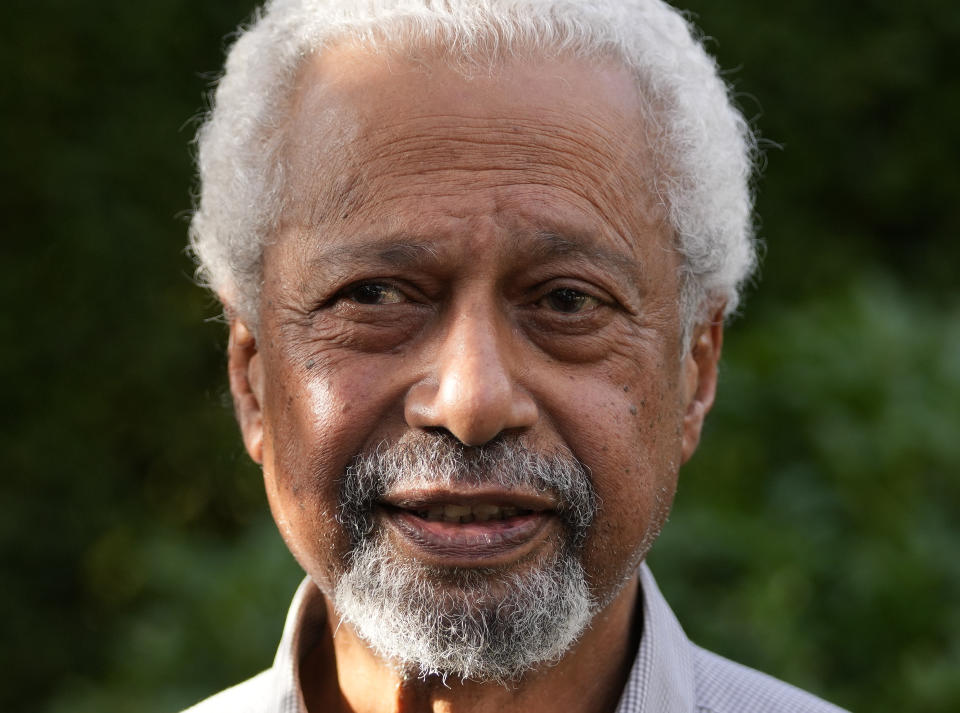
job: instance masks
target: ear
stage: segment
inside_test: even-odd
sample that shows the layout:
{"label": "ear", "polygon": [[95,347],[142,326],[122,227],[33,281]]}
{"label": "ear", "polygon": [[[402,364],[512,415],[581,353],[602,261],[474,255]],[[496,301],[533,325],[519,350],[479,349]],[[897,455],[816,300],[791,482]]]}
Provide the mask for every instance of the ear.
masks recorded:
{"label": "ear", "polygon": [[235,318],[230,322],[230,334],[228,348],[228,371],[230,388],[233,399],[235,411],[247,452],[255,462],[262,463],[263,425],[262,413],[264,376],[262,363],[255,337],[243,322]]}
{"label": "ear", "polygon": [[723,306],[712,314],[710,321],[697,325],[692,336],[688,350],[684,357],[683,376],[685,411],[683,420],[682,463],[686,463],[693,454],[698,444],[704,421],[714,401],[717,381],[718,363],[721,354],[723,338]]}

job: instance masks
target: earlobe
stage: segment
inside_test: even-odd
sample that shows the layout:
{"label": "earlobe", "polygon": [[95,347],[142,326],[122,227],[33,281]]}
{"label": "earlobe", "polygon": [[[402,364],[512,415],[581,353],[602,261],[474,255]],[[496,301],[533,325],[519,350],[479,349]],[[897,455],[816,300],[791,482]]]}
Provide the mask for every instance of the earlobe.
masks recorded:
{"label": "earlobe", "polygon": [[235,318],[231,323],[228,350],[228,371],[230,388],[233,399],[235,411],[246,449],[253,460],[258,463],[262,463],[263,426],[262,414],[263,392],[263,380],[262,364],[255,337],[244,323]]}
{"label": "earlobe", "polygon": [[684,356],[684,371],[686,406],[683,423],[682,463],[686,463],[693,454],[697,447],[705,418],[714,402],[717,380],[718,362],[722,351],[723,333],[723,309],[719,308],[712,316],[710,321],[697,326],[690,344],[688,353]]}

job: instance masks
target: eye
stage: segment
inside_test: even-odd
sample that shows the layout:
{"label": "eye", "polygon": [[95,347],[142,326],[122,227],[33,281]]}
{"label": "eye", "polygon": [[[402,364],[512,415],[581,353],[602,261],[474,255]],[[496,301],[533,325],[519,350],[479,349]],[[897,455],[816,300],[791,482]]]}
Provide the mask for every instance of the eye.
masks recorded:
{"label": "eye", "polygon": [[362,305],[379,305],[396,304],[406,301],[405,295],[398,289],[391,285],[379,283],[365,283],[349,287],[340,293],[340,297]]}
{"label": "eye", "polygon": [[595,308],[601,304],[599,299],[575,289],[567,288],[554,289],[539,300],[541,305],[558,312],[570,314],[578,313]]}

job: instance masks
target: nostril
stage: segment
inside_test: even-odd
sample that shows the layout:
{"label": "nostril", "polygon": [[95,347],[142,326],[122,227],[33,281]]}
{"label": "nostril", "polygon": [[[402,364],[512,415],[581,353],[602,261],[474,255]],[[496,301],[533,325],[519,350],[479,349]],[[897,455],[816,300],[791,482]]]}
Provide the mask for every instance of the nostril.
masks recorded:
{"label": "nostril", "polygon": [[422,428],[425,432],[437,437],[437,438],[452,441],[450,442],[460,443],[459,439],[457,439],[455,435],[445,427],[441,426],[427,426]]}

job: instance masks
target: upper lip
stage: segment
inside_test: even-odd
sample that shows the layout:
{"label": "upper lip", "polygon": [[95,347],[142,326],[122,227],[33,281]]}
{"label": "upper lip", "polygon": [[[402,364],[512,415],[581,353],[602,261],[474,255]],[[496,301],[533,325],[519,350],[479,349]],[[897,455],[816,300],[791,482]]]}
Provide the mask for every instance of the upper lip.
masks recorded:
{"label": "upper lip", "polygon": [[544,494],[498,489],[480,488],[465,490],[433,489],[411,489],[392,492],[381,498],[380,503],[402,509],[415,510],[434,506],[455,505],[468,506],[486,504],[535,511],[548,511],[556,509],[558,503],[552,498]]}

